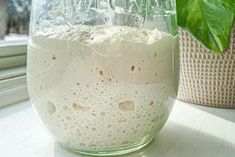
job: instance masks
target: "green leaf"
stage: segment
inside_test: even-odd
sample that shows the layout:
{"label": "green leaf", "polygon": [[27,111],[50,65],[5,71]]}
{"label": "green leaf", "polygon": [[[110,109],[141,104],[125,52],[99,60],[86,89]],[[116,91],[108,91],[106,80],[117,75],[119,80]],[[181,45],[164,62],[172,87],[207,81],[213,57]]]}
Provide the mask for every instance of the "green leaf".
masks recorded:
{"label": "green leaf", "polygon": [[177,9],[178,25],[185,29],[189,32],[199,41],[208,48],[216,53],[221,54],[229,47],[230,36],[233,25],[235,14],[235,0],[177,0]]}

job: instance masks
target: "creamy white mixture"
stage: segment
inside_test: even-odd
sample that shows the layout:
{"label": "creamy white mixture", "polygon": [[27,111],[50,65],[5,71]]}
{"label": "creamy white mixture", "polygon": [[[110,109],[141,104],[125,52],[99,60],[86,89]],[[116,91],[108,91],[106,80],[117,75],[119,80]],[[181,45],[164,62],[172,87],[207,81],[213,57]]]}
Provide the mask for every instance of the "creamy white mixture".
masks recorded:
{"label": "creamy white mixture", "polygon": [[35,34],[30,40],[28,52],[28,86],[30,98],[37,112],[45,126],[56,138],[61,143],[72,148],[89,151],[96,150],[110,150],[121,147],[125,148],[146,143],[151,140],[167,120],[170,108],[174,101],[176,94],[176,85],[174,75],[175,71],[174,66],[174,55],[178,53],[177,48],[177,39],[168,34],[155,30],[140,29],[121,26],[110,27],[106,26],[89,27],[87,26],[80,26],[73,28],[63,26]]}

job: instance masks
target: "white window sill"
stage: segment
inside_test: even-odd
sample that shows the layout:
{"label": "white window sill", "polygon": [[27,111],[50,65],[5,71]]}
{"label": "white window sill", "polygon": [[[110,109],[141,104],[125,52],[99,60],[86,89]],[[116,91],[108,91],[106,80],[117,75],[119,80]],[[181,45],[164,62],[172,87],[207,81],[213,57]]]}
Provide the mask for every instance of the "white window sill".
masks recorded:
{"label": "white window sill", "polygon": [[[137,152],[123,157],[157,157],[155,156],[164,157],[234,157],[235,151],[235,110],[210,108],[188,104],[183,102],[177,101],[172,113],[167,123],[156,138],[152,144]],[[39,119],[35,116],[30,103],[27,101],[19,104],[0,109],[0,156],[3,157],[82,157],[62,148],[49,137],[41,126]]]}
{"label": "white window sill", "polygon": [[0,70],[0,107],[1,107],[17,103],[17,102],[28,99],[27,89],[26,84],[26,70],[25,66],[20,66],[22,67],[17,67],[4,70]]}
{"label": "white window sill", "polygon": [[4,41],[0,41],[0,70],[5,69],[17,67],[21,66],[25,66],[26,64],[26,62],[27,42],[26,40],[21,40],[23,41],[7,41],[9,42]]}
{"label": "white window sill", "polygon": [[[26,100],[28,98],[26,84],[26,67],[25,69],[26,62],[27,42],[27,38],[28,37],[24,36],[20,38],[13,37],[15,38],[10,38],[10,36],[8,40],[0,40],[0,107],[13,104],[23,100]],[[11,39],[15,39],[13,41],[9,40]]]}

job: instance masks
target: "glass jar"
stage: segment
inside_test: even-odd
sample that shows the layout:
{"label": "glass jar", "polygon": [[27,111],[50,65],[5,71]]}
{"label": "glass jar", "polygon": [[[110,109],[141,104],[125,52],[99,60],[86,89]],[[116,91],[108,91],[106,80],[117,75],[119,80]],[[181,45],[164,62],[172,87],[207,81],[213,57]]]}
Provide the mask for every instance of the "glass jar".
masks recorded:
{"label": "glass jar", "polygon": [[60,0],[33,0],[27,61],[27,80],[30,99],[43,124],[54,138],[63,146],[79,153],[100,156],[116,155],[128,153],[142,148],[150,142],[164,125],[167,120],[177,93],[179,66],[177,28],[175,5],[175,0]]}

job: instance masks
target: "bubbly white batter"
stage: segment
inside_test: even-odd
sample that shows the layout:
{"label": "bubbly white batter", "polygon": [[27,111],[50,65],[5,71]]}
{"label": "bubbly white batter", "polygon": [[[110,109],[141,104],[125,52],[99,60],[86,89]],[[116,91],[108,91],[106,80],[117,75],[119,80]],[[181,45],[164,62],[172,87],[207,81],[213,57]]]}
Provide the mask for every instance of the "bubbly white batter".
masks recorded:
{"label": "bubbly white batter", "polygon": [[64,26],[48,30],[44,32],[39,32],[31,37],[28,50],[28,88],[31,101],[45,126],[56,138],[59,142],[69,147],[85,151],[100,150],[104,151],[144,144],[152,139],[164,124],[168,118],[170,107],[174,102],[176,94],[176,83],[174,75],[174,53],[178,53],[177,48],[177,39],[168,34],[155,30],[140,29],[122,26],[98,26],[94,27],[82,26],[71,28]]}

